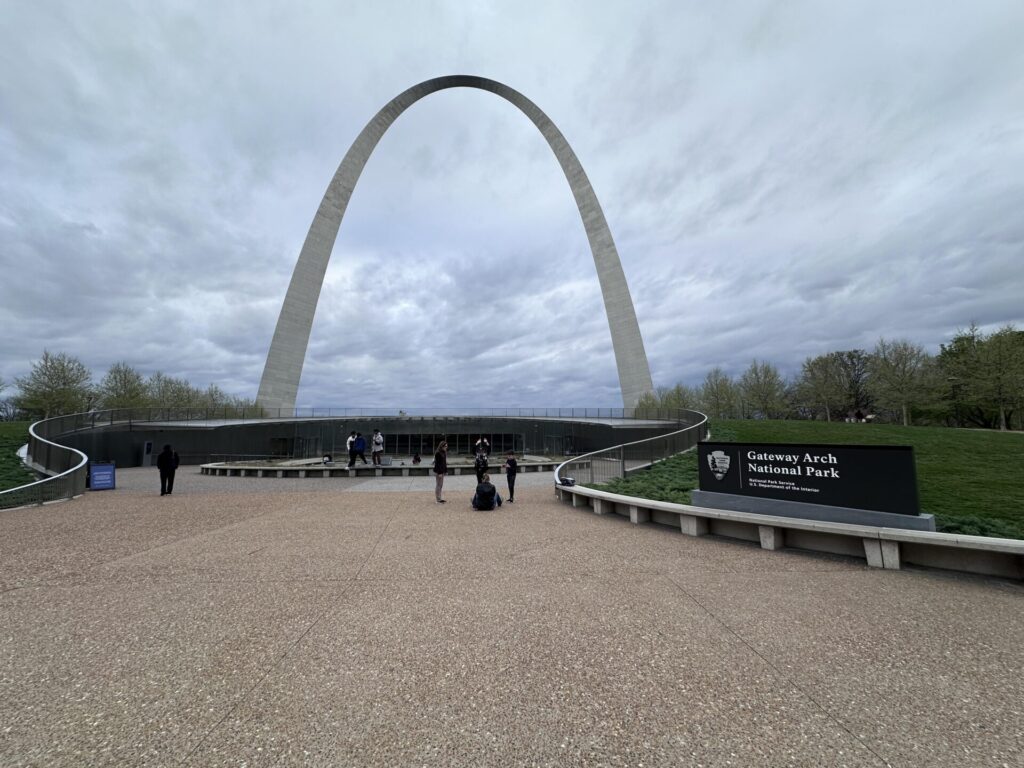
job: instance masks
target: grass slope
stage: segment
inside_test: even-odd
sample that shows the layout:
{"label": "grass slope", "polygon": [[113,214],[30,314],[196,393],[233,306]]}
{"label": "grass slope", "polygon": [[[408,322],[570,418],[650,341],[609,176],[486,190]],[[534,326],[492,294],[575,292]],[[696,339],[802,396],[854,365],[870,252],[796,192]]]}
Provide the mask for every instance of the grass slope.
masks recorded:
{"label": "grass slope", "polygon": [[[730,442],[801,443],[881,445],[911,445],[915,454],[921,510],[936,515],[938,529],[944,531],[1024,539],[1024,434],[957,429],[798,421],[718,421],[711,424],[712,440]],[[628,479],[613,481],[601,488],[618,493],[680,503],[691,503],[689,491],[697,487],[696,456],[695,452],[672,458]]]}
{"label": "grass slope", "polygon": [[32,482],[37,479],[32,473],[26,470],[17,455],[17,450],[28,441],[28,422],[0,422],[0,490],[5,490]]}

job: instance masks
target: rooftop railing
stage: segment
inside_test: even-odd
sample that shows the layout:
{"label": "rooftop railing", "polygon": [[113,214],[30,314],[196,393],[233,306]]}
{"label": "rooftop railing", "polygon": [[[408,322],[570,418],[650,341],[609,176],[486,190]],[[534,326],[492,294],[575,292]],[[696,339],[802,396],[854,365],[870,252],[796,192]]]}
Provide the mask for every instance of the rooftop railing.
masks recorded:
{"label": "rooftop railing", "polygon": [[708,433],[708,417],[696,411],[680,411],[679,421],[688,424],[684,428],[673,432],[592,452],[575,457],[559,465],[555,471],[555,484],[560,485],[565,480],[571,478],[575,483],[588,485],[603,484],[615,478],[623,478],[632,473],[675,455],[694,448],[700,440],[705,439]]}

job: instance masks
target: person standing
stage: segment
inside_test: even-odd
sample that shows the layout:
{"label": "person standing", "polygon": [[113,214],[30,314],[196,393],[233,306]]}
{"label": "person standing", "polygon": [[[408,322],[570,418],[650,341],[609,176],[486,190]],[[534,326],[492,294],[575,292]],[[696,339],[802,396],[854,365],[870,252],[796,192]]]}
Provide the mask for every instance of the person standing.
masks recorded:
{"label": "person standing", "polygon": [[179,458],[177,453],[173,451],[170,444],[165,444],[162,451],[158,456],[157,461],[157,465],[160,477],[161,496],[167,495],[171,495],[173,488],[175,472],[179,464]]}
{"label": "person standing", "polygon": [[[368,463],[365,457],[366,443],[366,439],[362,436],[361,432],[357,432],[353,446],[356,456],[361,459],[364,466]],[[354,466],[354,458],[352,462]]]}
{"label": "person standing", "polygon": [[435,474],[435,498],[437,503],[446,503],[442,496],[444,480],[447,470],[447,451],[448,447],[446,441],[441,441],[438,445],[434,457],[434,461],[433,470]]}
{"label": "person standing", "polygon": [[382,434],[375,428],[371,443],[371,456],[374,466],[381,466],[384,449],[384,439]]}
{"label": "person standing", "polygon": [[514,502],[514,490],[516,478],[518,470],[517,461],[513,450],[508,451],[506,462],[504,466],[506,474],[508,489],[508,501],[510,504]]}
{"label": "person standing", "polygon": [[483,482],[483,475],[487,472],[489,467],[486,455],[481,452],[476,455],[474,466],[478,483]]}
{"label": "person standing", "polygon": [[477,454],[483,453],[482,454],[488,457],[490,448],[490,444],[487,438],[481,435],[481,437],[476,441],[475,446]]}
{"label": "person standing", "polygon": [[346,442],[347,449],[349,454],[349,458],[348,467],[350,468],[354,467],[356,456],[354,445],[356,438],[356,432],[352,431]]}

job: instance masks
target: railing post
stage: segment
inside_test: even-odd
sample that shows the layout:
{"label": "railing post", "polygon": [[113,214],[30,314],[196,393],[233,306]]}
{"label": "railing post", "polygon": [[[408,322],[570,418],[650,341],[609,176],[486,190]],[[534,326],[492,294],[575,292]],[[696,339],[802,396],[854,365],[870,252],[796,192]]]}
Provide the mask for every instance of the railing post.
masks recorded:
{"label": "railing post", "polygon": [[619,447],[620,474],[620,477],[625,478],[626,476],[625,445]]}

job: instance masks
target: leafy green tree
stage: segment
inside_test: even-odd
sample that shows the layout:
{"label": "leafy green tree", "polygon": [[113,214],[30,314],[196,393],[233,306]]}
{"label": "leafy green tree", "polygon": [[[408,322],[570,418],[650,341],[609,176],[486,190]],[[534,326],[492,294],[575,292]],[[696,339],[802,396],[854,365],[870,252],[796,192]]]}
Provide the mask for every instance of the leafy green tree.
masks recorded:
{"label": "leafy green tree", "polygon": [[1011,326],[1006,326],[988,336],[973,325],[965,331],[959,331],[948,344],[941,345],[938,361],[956,423],[961,426],[972,425],[988,428],[1009,429],[1014,417],[1024,402],[1024,333]]}
{"label": "leafy green tree", "polygon": [[159,371],[149,377],[146,382],[146,388],[149,404],[156,407],[179,408],[188,408],[196,405],[198,398],[198,392],[187,380],[168,376]]}
{"label": "leafy green tree", "polygon": [[717,366],[707,373],[700,390],[700,401],[702,405],[702,409],[710,418],[721,419],[734,418],[738,412],[738,394],[736,386],[730,377],[721,368]]}
{"label": "leafy green tree", "polygon": [[661,408],[676,409],[697,409],[699,401],[699,393],[696,388],[685,385],[681,383],[677,383],[673,388],[658,388],[657,392]]}
{"label": "leafy green tree", "polygon": [[802,406],[814,409],[821,408],[827,421],[831,421],[832,412],[840,410],[845,399],[844,377],[838,353],[833,352],[815,357],[809,357],[804,361],[800,375],[794,386],[794,397]]}
{"label": "leafy green tree", "polygon": [[925,399],[926,393],[924,376],[929,357],[921,346],[905,340],[887,340],[880,338],[868,360],[869,379],[868,388],[877,404],[900,412],[904,427],[910,424],[909,412],[910,404]]}
{"label": "leafy green tree", "polygon": [[90,372],[79,360],[64,353],[52,354],[44,350],[42,358],[33,364],[30,373],[25,377],[16,378],[15,383],[19,390],[14,400],[15,407],[43,418],[85,411],[91,407],[95,399]]}
{"label": "leafy green tree", "polygon": [[104,408],[140,408],[148,405],[148,395],[146,383],[142,374],[124,362],[119,362],[112,365],[100,383],[99,388],[100,399]]}
{"label": "leafy green tree", "polygon": [[980,399],[998,413],[998,429],[1007,430],[1015,408],[1024,400],[1024,332],[1017,331],[1012,325],[1003,327],[986,338],[980,346],[978,380],[975,386]]}
{"label": "leafy green tree", "polygon": [[786,410],[786,384],[776,367],[767,361],[759,362],[755,359],[740,378],[739,387],[745,402],[764,418],[774,419],[783,417]]}

